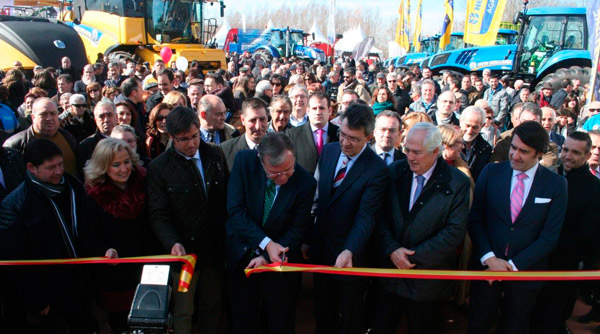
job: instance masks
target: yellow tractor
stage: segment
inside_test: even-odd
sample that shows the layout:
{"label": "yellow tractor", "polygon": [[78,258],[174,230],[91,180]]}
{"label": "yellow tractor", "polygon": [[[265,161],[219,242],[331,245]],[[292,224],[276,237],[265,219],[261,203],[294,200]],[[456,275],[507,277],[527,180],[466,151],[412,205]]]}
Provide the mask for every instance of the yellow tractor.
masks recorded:
{"label": "yellow tractor", "polygon": [[163,48],[169,48],[172,54],[168,63],[174,62],[182,56],[189,61],[197,60],[204,71],[226,69],[225,51],[216,48],[214,41],[217,23],[215,18],[205,18],[206,5],[219,4],[221,17],[225,7],[222,0],[70,0],[62,3],[61,19],[81,35],[90,63],[96,62],[99,52],[113,60],[124,58],[131,58],[135,60],[152,63],[161,57],[160,53]]}

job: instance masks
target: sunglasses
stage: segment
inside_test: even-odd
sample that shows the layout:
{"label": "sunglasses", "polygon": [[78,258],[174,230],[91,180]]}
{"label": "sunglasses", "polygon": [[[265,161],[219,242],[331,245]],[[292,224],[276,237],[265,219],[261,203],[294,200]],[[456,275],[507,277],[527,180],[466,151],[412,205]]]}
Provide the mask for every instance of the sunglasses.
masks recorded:
{"label": "sunglasses", "polygon": [[156,117],[156,121],[160,121],[159,122],[164,120],[168,117],[163,115],[159,115]]}
{"label": "sunglasses", "polygon": [[91,89],[90,92],[98,92],[101,90],[97,89]]}
{"label": "sunglasses", "polygon": [[600,108],[589,108],[587,109],[591,112],[596,112],[600,111]]}
{"label": "sunglasses", "polygon": [[76,108],[82,108],[86,106],[85,104],[72,104],[70,105]]}
{"label": "sunglasses", "polygon": [[279,86],[283,85],[280,83],[274,82],[272,83],[271,84],[271,85],[275,86]]}
{"label": "sunglasses", "polygon": [[390,83],[397,82],[397,80],[389,80],[386,82]]}

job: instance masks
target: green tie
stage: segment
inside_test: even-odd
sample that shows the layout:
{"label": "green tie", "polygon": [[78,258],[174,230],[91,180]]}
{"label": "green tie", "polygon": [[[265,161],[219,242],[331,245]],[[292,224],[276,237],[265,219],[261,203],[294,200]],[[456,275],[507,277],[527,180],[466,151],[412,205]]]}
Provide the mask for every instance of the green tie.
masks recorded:
{"label": "green tie", "polygon": [[262,224],[264,226],[267,220],[273,204],[275,198],[276,192],[276,186],[273,180],[269,179],[267,182],[267,185],[265,193],[264,211],[263,215]]}

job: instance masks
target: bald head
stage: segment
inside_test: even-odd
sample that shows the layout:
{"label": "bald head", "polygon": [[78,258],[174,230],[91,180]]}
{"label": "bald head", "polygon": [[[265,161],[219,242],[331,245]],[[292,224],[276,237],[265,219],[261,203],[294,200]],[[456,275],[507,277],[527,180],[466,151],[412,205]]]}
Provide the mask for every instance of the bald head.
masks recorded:
{"label": "bald head", "polygon": [[445,91],[438,96],[437,103],[438,111],[443,115],[448,118],[452,113],[454,111],[454,107],[456,102],[456,98],[453,92],[451,91]]}
{"label": "bald head", "polygon": [[206,130],[217,131],[222,130],[225,126],[226,112],[226,108],[222,100],[217,95],[207,94],[200,99],[198,109],[198,114],[202,128]]}

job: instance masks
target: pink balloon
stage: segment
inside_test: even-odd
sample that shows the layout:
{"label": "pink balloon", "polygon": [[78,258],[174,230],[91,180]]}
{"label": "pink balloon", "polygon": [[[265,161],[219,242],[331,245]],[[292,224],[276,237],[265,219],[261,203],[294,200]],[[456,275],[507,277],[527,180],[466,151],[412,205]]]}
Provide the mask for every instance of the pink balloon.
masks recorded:
{"label": "pink balloon", "polygon": [[160,52],[160,55],[162,59],[165,63],[168,63],[170,59],[171,59],[173,54],[172,50],[168,47],[163,47]]}

